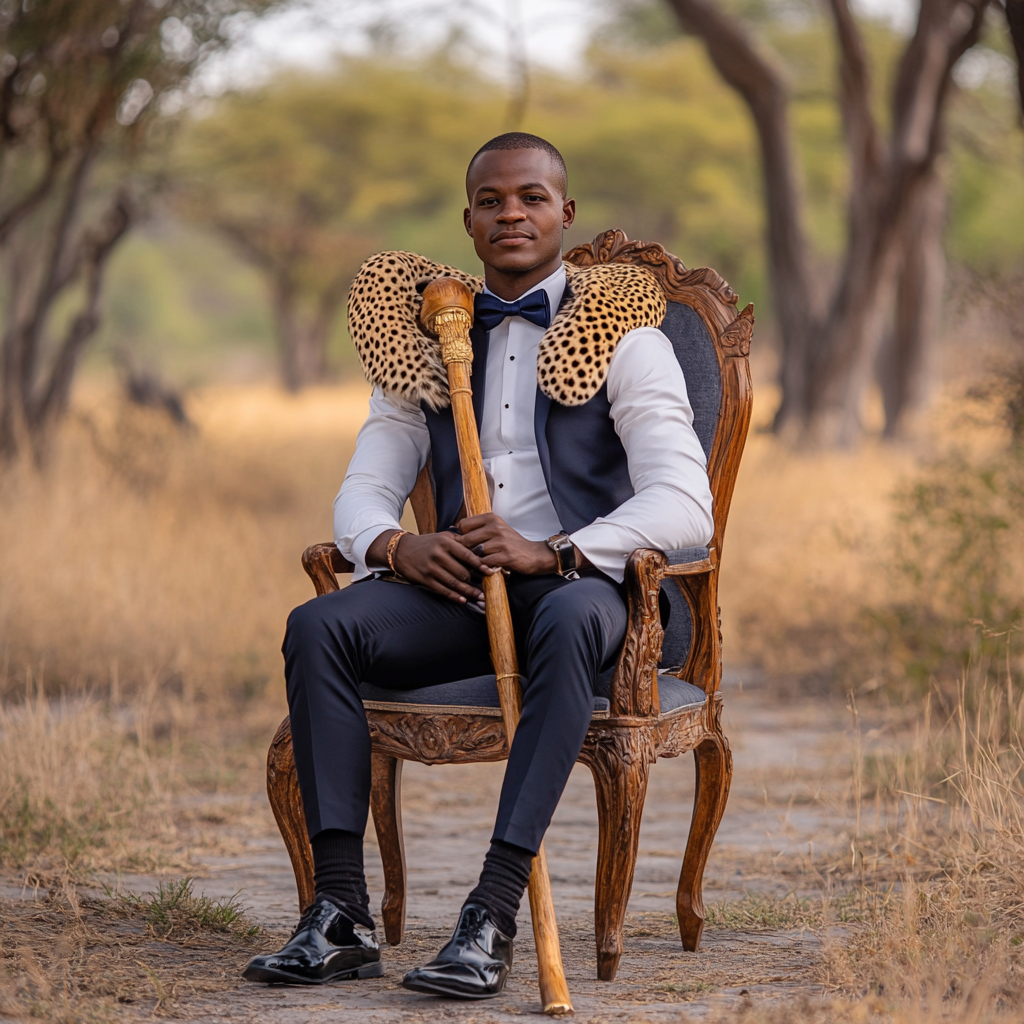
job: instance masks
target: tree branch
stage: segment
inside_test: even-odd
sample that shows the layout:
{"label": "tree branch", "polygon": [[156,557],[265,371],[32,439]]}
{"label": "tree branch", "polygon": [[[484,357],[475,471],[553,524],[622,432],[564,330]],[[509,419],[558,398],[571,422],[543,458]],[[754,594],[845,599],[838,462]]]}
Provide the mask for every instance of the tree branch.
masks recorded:
{"label": "tree branch", "polygon": [[81,153],[72,171],[65,198],[59,213],[50,249],[31,314],[21,331],[20,347],[21,351],[20,366],[22,392],[27,397],[31,392],[39,355],[39,343],[44,323],[56,295],[70,282],[66,270],[68,243],[77,212],[81,202],[86,182],[96,151],[96,140],[90,140]]}
{"label": "tree branch", "polygon": [[99,303],[106,266],[110,256],[131,225],[133,214],[132,206],[126,191],[122,190],[117,196],[98,229],[84,244],[82,259],[87,281],[85,302],[82,309],[72,322],[54,360],[46,387],[39,401],[31,411],[31,420],[34,425],[53,419],[62,414],[66,406],[74,373],[85,344],[100,324]]}
{"label": "tree branch", "polygon": [[1004,0],[1004,9],[1014,49],[1017,59],[1017,73],[1018,93],[1021,105],[1021,114],[1024,118],[1024,0]]}
{"label": "tree branch", "polygon": [[262,270],[271,274],[277,274],[281,269],[281,261],[277,259],[269,247],[260,246],[259,230],[253,231],[242,223],[220,216],[212,221],[213,227],[231,241],[245,258]]}
{"label": "tree branch", "polygon": [[883,161],[884,148],[881,136],[871,110],[870,74],[861,36],[849,8],[847,0],[831,0],[830,4],[840,51],[840,103],[851,161],[851,196],[858,196],[879,170]]}
{"label": "tree branch", "polygon": [[957,60],[978,41],[989,0],[922,0],[916,30],[901,59],[893,99],[893,157],[898,163],[923,165],[937,154],[941,147],[941,111],[949,87],[952,69]]}

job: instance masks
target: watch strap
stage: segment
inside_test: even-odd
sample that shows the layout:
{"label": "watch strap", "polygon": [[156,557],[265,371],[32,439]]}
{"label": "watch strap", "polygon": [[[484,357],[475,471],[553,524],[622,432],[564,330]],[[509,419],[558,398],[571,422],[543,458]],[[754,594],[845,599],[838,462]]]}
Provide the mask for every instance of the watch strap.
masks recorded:
{"label": "watch strap", "polygon": [[547,544],[556,555],[557,571],[560,576],[565,576],[576,571],[577,567],[576,549],[568,535],[564,533],[560,533],[549,538]]}

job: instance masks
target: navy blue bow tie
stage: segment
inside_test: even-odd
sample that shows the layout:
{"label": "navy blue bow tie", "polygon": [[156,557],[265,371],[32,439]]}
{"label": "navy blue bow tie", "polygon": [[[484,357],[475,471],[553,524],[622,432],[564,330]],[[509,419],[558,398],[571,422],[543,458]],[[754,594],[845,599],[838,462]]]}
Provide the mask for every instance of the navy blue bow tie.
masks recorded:
{"label": "navy blue bow tie", "polygon": [[513,302],[506,302],[491,293],[478,293],[475,297],[475,322],[489,332],[500,324],[505,317],[518,316],[545,329],[551,324],[551,314],[548,293],[543,289],[538,289]]}

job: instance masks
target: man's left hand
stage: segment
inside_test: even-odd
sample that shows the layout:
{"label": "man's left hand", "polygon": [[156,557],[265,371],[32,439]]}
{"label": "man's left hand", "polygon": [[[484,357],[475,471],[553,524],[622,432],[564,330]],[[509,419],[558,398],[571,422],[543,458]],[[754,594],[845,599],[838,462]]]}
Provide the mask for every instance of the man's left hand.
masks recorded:
{"label": "man's left hand", "polygon": [[553,573],[557,571],[557,557],[545,541],[529,541],[511,527],[500,517],[492,512],[462,519],[457,525],[461,533],[460,540],[489,566],[532,575]]}

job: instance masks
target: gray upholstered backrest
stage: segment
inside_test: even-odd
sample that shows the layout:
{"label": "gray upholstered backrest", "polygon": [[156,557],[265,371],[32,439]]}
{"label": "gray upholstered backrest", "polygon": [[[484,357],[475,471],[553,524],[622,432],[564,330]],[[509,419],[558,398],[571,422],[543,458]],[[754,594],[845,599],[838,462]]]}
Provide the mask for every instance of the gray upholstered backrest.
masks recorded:
{"label": "gray upholstered backrest", "polygon": [[715,345],[707,326],[697,312],[685,304],[670,301],[661,329],[671,341],[678,361],[683,371],[690,403],[694,413],[694,428],[704,450],[706,458],[710,456],[718,423],[722,397],[722,379]]}
{"label": "gray upholstered backrest", "polygon": [[[661,329],[671,341],[684,375],[689,400],[694,413],[694,429],[707,457],[711,454],[717,428],[722,401],[722,378],[715,344],[704,321],[694,309],[684,304],[670,301]],[[689,606],[676,584],[671,580],[662,587],[663,607],[666,598],[671,612],[666,626],[660,668],[677,669],[686,662],[692,640],[693,627]],[[706,553],[694,550],[691,554],[692,558],[706,557]],[[678,562],[685,559],[670,554],[670,562]]]}

